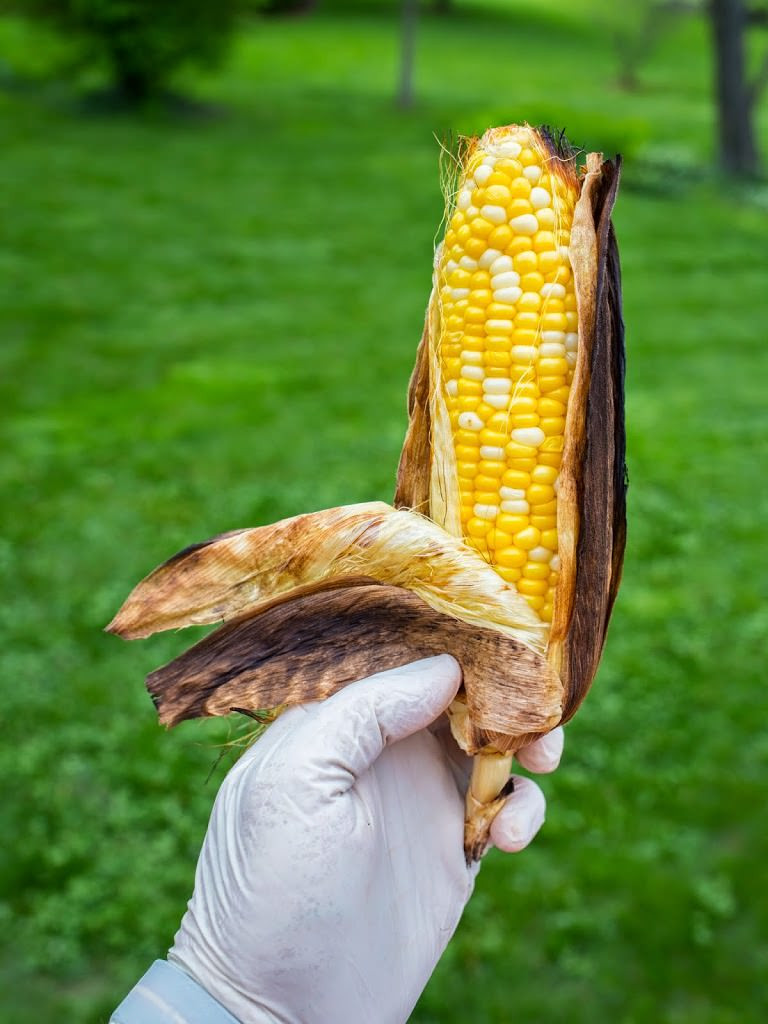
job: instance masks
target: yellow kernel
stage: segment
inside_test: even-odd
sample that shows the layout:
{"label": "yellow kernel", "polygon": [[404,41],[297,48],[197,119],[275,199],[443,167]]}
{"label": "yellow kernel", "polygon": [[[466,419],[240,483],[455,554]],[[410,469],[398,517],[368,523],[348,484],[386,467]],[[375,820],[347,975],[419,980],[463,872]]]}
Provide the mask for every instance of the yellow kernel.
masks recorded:
{"label": "yellow kernel", "polygon": [[490,548],[495,549],[502,549],[511,546],[512,542],[512,535],[494,526],[485,537]]}
{"label": "yellow kernel", "polygon": [[506,364],[502,366],[493,366],[485,365],[485,373],[486,377],[506,378],[510,376],[510,366]]}
{"label": "yellow kernel", "polygon": [[490,190],[494,186],[505,186],[508,190],[510,177],[502,171],[499,171],[499,163],[497,163],[496,168],[486,181],[486,190]]}
{"label": "yellow kernel", "polygon": [[482,459],[479,464],[478,471],[486,477],[495,478],[495,482],[498,487],[500,477],[504,476],[505,468],[505,464],[500,461]]}
{"label": "yellow kernel", "polygon": [[541,296],[536,292],[527,292],[522,295],[516,304],[519,311],[524,312],[533,312],[538,310],[541,306]]}
{"label": "yellow kernel", "polygon": [[500,225],[493,230],[488,237],[487,242],[490,247],[503,252],[513,239],[513,234],[510,228],[506,225]]}
{"label": "yellow kernel", "polygon": [[469,430],[459,429],[454,436],[454,440],[457,445],[461,445],[469,447],[480,448],[480,442],[478,432]]}
{"label": "yellow kernel", "polygon": [[496,519],[496,524],[497,528],[514,535],[527,527],[528,523],[528,517],[501,512]]}
{"label": "yellow kernel", "polygon": [[498,499],[498,493],[499,481],[496,477],[484,474],[479,466],[479,470],[474,482],[477,490],[485,493],[490,492],[494,493],[496,499]]}
{"label": "yellow kernel", "polygon": [[544,207],[535,211],[536,218],[542,230],[548,230],[552,231],[556,226],[557,222],[555,211],[550,207]]}
{"label": "yellow kernel", "polygon": [[450,229],[446,232],[445,241],[445,247],[446,251],[452,248],[456,241],[456,231],[452,228],[448,228]]}
{"label": "yellow kernel", "polygon": [[481,217],[475,217],[470,226],[472,236],[485,239],[493,229],[494,225],[492,223]]}
{"label": "yellow kernel", "polygon": [[459,245],[464,246],[467,240],[473,236],[469,225],[465,223],[456,231],[457,242]]}
{"label": "yellow kernel", "polygon": [[535,427],[539,425],[539,416],[535,413],[522,412],[518,413],[516,409],[512,409],[511,414],[512,424],[514,428],[520,428]]}
{"label": "yellow kernel", "polygon": [[480,352],[484,351],[485,347],[485,338],[484,334],[472,334],[467,332],[462,337],[462,343],[459,347],[459,352],[466,350]]}
{"label": "yellow kernel", "polygon": [[503,485],[510,488],[519,489],[527,489],[532,479],[530,474],[516,470],[507,470],[504,474],[502,480]]}
{"label": "yellow kernel", "polygon": [[[469,306],[465,313],[465,319],[466,323],[484,324],[487,317],[485,308],[478,306]],[[567,371],[567,363],[565,372]]]}
{"label": "yellow kernel", "polygon": [[470,287],[474,289],[489,289],[491,278],[490,274],[484,270],[479,270],[472,273],[470,281]]}
{"label": "yellow kernel", "polygon": [[557,477],[557,470],[550,466],[542,465],[538,465],[534,471],[531,477],[532,482],[536,484],[552,485]]}
{"label": "yellow kernel", "polygon": [[482,446],[497,447],[504,447],[507,442],[507,434],[490,430],[486,428],[479,432],[480,442]]}
{"label": "yellow kernel", "polygon": [[550,313],[545,311],[542,316],[542,322],[541,327],[542,331],[566,331],[570,330],[567,318],[570,314],[560,313]]}
{"label": "yellow kernel", "polygon": [[458,231],[465,222],[465,216],[462,210],[456,210],[453,214],[450,223],[451,228],[455,231]]}
{"label": "yellow kernel", "polygon": [[565,314],[567,328],[566,329],[570,332],[576,332],[578,329],[578,318],[576,312],[566,312]]}
{"label": "yellow kernel", "polygon": [[462,299],[454,302],[454,312],[458,315],[462,316],[468,307],[469,303],[467,299]]}
{"label": "yellow kernel", "polygon": [[495,410],[489,405],[484,402],[478,404],[476,410],[477,414],[484,422],[486,426],[490,426],[489,421],[491,416],[495,414]]}
{"label": "yellow kernel", "polygon": [[532,514],[530,517],[531,528],[536,528],[537,534],[542,531],[556,528],[556,517],[553,515],[543,516]]}
{"label": "yellow kernel", "polygon": [[545,305],[545,310],[548,312],[555,312],[560,313],[564,311],[564,305],[562,301],[551,297],[547,297]]}
{"label": "yellow kernel", "polygon": [[491,522],[477,517],[473,517],[467,522],[466,529],[467,533],[473,537],[484,537],[485,535],[491,527]]}
{"label": "yellow kernel", "polygon": [[525,596],[542,597],[548,592],[549,586],[547,580],[534,580],[523,577],[517,584],[518,591]]}
{"label": "yellow kernel", "polygon": [[540,609],[543,608],[545,601],[545,596],[540,596],[524,595],[529,606],[535,611],[540,612]]}
{"label": "yellow kernel", "polygon": [[564,386],[560,389],[549,393],[547,397],[567,405],[570,392],[570,389],[566,386]]}
{"label": "yellow kernel", "polygon": [[563,434],[548,436],[550,437],[545,436],[545,439],[539,447],[539,454],[541,455],[548,452],[561,453],[564,449],[565,439]]}
{"label": "yellow kernel", "polygon": [[483,359],[484,365],[491,367],[508,367],[512,361],[509,352],[495,351],[489,350],[484,355]]}
{"label": "yellow kernel", "polygon": [[530,195],[532,188],[531,182],[522,175],[512,180],[510,187],[511,197],[527,199]]}
{"label": "yellow kernel", "polygon": [[517,311],[516,306],[505,303],[493,302],[488,307],[486,312],[489,319],[514,319]]}
{"label": "yellow kernel", "polygon": [[541,532],[541,542],[542,546],[556,552],[558,548],[558,534],[556,529],[548,529]]}
{"label": "yellow kernel", "polygon": [[545,282],[542,274],[537,272],[532,272],[521,277],[520,286],[524,292],[539,292]]}
{"label": "yellow kernel", "polygon": [[563,375],[568,372],[568,364],[564,357],[541,357],[537,363],[537,368],[541,376],[552,376]]}
{"label": "yellow kernel", "polygon": [[565,311],[577,311],[577,302],[575,294],[573,291],[567,291],[564,300]]}
{"label": "yellow kernel", "polygon": [[520,235],[516,235],[505,249],[505,254],[513,258],[522,252],[530,250],[530,240],[529,236]]}
{"label": "yellow kernel", "polygon": [[560,402],[551,398],[550,396],[540,398],[538,412],[543,417],[564,416],[566,411],[566,406]]}
{"label": "yellow kernel", "polygon": [[493,184],[487,186],[485,190],[485,202],[489,204],[500,205],[504,206],[512,199],[512,193],[506,184]]}
{"label": "yellow kernel", "polygon": [[[556,511],[556,499],[552,499],[544,502],[536,501],[532,501],[529,497],[532,506],[531,513],[540,516],[555,515]],[[546,486],[544,485],[535,485],[538,486]]]}
{"label": "yellow kernel", "polygon": [[469,299],[472,307],[486,307],[492,302],[493,294],[489,289],[475,289],[470,292]]}
{"label": "yellow kernel", "polygon": [[521,573],[520,569],[515,569],[497,566],[495,571],[506,583],[516,583],[516,581],[520,579]]}
{"label": "yellow kernel", "polygon": [[480,461],[479,447],[472,447],[467,445],[457,444],[455,448],[456,457],[458,462],[463,462],[476,463]]}
{"label": "yellow kernel", "polygon": [[539,425],[543,431],[547,436],[556,436],[562,434],[565,429],[565,417],[542,417]]}
{"label": "yellow kernel", "polygon": [[534,151],[530,148],[524,148],[518,156],[517,158],[523,167],[530,166],[541,163],[540,159]]}
{"label": "yellow kernel", "polygon": [[520,568],[526,564],[527,557],[524,551],[512,546],[507,547],[496,551],[496,562],[501,566],[507,568]]}
{"label": "yellow kernel", "polygon": [[536,457],[524,458],[515,457],[517,458],[510,458],[508,464],[511,470],[521,471],[528,474],[535,468],[536,462]]}
{"label": "yellow kernel", "polygon": [[513,343],[510,336],[498,335],[491,335],[486,338],[486,349],[489,351],[496,351],[509,352]]}
{"label": "yellow kernel", "polygon": [[448,279],[452,288],[468,288],[472,276],[469,271],[459,267],[453,270]]}
{"label": "yellow kernel", "polygon": [[538,378],[538,386],[542,394],[548,394],[557,390],[565,384],[565,378],[562,376],[543,376]]}
{"label": "yellow kernel", "polygon": [[533,237],[533,249],[538,253],[553,250],[557,245],[554,235],[551,231],[538,231]]}
{"label": "yellow kernel", "polygon": [[[516,159],[507,157],[496,162],[495,169],[495,173],[506,175],[511,181],[517,179],[522,173],[522,164]],[[487,180],[492,181],[493,175]]]}
{"label": "yellow kernel", "polygon": [[525,551],[530,550],[539,545],[540,535],[540,530],[534,526],[526,526],[525,528],[514,534],[514,543],[516,547]]}
{"label": "yellow kernel", "polygon": [[533,414],[537,412],[537,401],[535,397],[520,394],[516,394],[512,399],[510,407],[510,413],[516,417],[518,414]]}
{"label": "yellow kernel", "polygon": [[528,502],[532,505],[544,505],[554,500],[555,496],[554,488],[550,484],[532,483],[528,489],[526,495]]}
{"label": "yellow kernel", "polygon": [[541,273],[545,276],[556,272],[561,268],[562,262],[562,258],[558,251],[551,252],[545,251],[538,254],[538,266]]}
{"label": "yellow kernel", "polygon": [[479,402],[479,397],[471,395],[460,395],[457,400],[455,407],[461,412],[471,412],[476,410]]}
{"label": "yellow kernel", "polygon": [[562,459],[562,452],[546,451],[541,451],[540,449],[538,456],[540,464],[553,467],[559,469]]}
{"label": "yellow kernel", "polygon": [[482,384],[480,381],[470,380],[464,378],[460,378],[457,383],[458,394],[462,397],[470,397],[476,400],[482,396]]}
{"label": "yellow kernel", "polygon": [[512,344],[516,345],[535,346],[538,340],[538,332],[534,329],[519,329],[516,327],[512,334],[511,339]]}
{"label": "yellow kernel", "polygon": [[545,603],[538,611],[539,618],[544,622],[551,623],[553,616],[553,608],[551,603]]}
{"label": "yellow kernel", "polygon": [[506,445],[505,449],[506,455],[509,460],[527,459],[532,458],[534,467],[536,463],[536,450],[534,447],[518,444],[510,440]]}
{"label": "yellow kernel", "polygon": [[523,578],[534,580],[549,580],[550,571],[548,563],[538,562],[527,562],[523,568],[522,572]]}
{"label": "yellow kernel", "polygon": [[511,219],[524,214],[532,214],[532,207],[529,199],[517,198],[512,200],[507,208],[507,213],[510,218]]}
{"label": "yellow kernel", "polygon": [[477,504],[486,505],[498,505],[499,500],[498,489],[496,485],[496,480],[491,482],[492,490],[487,491],[479,490],[475,490],[474,495],[475,495],[474,499]]}
{"label": "yellow kernel", "polygon": [[470,237],[466,242],[464,248],[467,255],[474,259],[478,259],[484,252],[487,246],[482,238]]}
{"label": "yellow kernel", "polygon": [[515,270],[522,276],[536,271],[538,266],[538,260],[535,252],[531,251],[530,248],[516,254],[513,258],[513,265]]}
{"label": "yellow kernel", "polygon": [[509,414],[505,411],[492,410],[489,415],[486,421],[486,425],[490,430],[494,430],[503,434],[507,431],[509,424]]}

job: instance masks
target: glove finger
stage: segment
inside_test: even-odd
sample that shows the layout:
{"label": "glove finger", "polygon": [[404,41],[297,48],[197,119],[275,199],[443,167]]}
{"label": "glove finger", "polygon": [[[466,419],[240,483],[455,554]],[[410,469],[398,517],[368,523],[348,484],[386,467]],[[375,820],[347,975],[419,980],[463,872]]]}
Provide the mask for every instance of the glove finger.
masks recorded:
{"label": "glove finger", "polygon": [[535,781],[519,776],[514,776],[514,792],[510,795],[492,823],[490,831],[491,843],[504,852],[517,852],[525,848],[533,839],[545,821],[546,801],[543,793]]}
{"label": "glove finger", "polygon": [[559,726],[553,730],[517,752],[516,759],[526,769],[535,773],[548,773],[554,771],[559,765],[563,750],[564,742],[564,729]]}
{"label": "glove finger", "polygon": [[461,682],[461,669],[453,656],[441,655],[378,674],[349,685],[317,707],[301,737],[294,733],[293,740],[300,742],[315,778],[335,792],[343,791],[371,766],[386,746],[424,729],[444,712],[455,696]]}

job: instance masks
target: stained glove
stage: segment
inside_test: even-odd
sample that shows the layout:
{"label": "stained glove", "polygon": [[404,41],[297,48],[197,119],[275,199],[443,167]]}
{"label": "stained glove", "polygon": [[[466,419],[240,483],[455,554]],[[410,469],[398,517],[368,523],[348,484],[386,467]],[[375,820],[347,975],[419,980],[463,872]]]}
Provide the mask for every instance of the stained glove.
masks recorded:
{"label": "stained glove", "polygon": [[[351,684],[325,701],[287,710],[233,767],[218,793],[197,868],[194,892],[168,957],[243,1024],[274,1022],[294,1024],[401,1024],[406,1021],[456,927],[473,887],[477,866],[467,867],[463,852],[464,788],[469,776],[469,761],[453,742],[441,716],[457,692],[461,677],[457,661],[443,654]],[[540,789],[529,779],[516,778],[514,791],[492,825],[491,842],[508,852],[524,848],[544,821],[545,802]],[[519,761],[535,772],[556,768],[562,748],[562,730],[557,730],[520,753]]]}

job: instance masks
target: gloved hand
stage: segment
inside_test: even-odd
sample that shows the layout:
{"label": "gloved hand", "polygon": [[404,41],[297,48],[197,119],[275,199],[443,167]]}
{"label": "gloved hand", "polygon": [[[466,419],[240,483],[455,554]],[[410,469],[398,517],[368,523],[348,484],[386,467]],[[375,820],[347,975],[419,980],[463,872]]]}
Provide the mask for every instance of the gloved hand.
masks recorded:
{"label": "gloved hand", "polygon": [[[438,721],[460,685],[460,668],[454,659],[444,654],[353,683],[324,702],[288,709],[235,765],[219,790],[197,868],[195,890],[168,956],[244,1024],[271,1022],[313,1024],[402,1024],[408,1017],[454,931],[473,887],[477,866],[466,867],[463,851],[463,786],[468,781],[468,761]],[[523,849],[544,822],[545,801],[540,789],[528,779],[516,778],[515,790],[492,825],[492,843],[507,851]],[[556,768],[562,748],[562,730],[557,730],[520,753],[521,764],[536,772]]]}

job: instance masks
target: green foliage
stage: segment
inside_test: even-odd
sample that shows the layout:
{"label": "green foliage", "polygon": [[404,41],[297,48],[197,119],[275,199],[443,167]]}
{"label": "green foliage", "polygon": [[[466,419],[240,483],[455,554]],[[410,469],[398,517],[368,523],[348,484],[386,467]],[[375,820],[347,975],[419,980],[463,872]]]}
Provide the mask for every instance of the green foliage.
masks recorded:
{"label": "green foliage", "polygon": [[[0,1018],[7,1024],[57,1020],[96,1024],[171,940],[192,885],[195,860],[215,792],[230,760],[224,741],[252,723],[200,722],[166,733],[157,727],[142,676],[189,645],[189,634],[126,645],[100,632],[133,582],[171,552],[219,531],[339,503],[389,497],[405,421],[405,390],[429,288],[432,242],[442,211],[434,133],[483,130],[490,120],[543,116],[583,142],[621,145],[630,155],[616,216],[623,257],[629,354],[630,543],[623,587],[599,679],[569,731],[564,766],[546,781],[549,821],[533,849],[515,858],[489,855],[463,923],[412,1019],[423,1024],[616,1021],[625,1024],[761,1024],[767,1018],[768,840],[763,822],[768,754],[760,677],[768,625],[764,543],[768,508],[760,474],[767,451],[765,192],[728,193],[706,177],[711,116],[705,27],[686,20],[644,68],[645,94],[614,95],[612,54],[587,11],[527,1],[514,5],[515,22],[487,7],[421,23],[416,82],[420,105],[405,118],[393,109],[396,20],[348,16],[268,22],[242,35],[224,72],[184,83],[229,108],[228,116],[193,123],[165,118],[82,119],[32,93],[0,94],[4,128],[4,245],[0,254],[0,440],[0,568],[7,590],[0,612],[0,776],[5,784],[0,809]],[[15,65],[19,24],[0,20],[0,48]],[[516,93],[507,97],[511,44],[517,60]]]}
{"label": "green foliage", "polygon": [[159,3],[154,0],[26,0],[25,9],[29,13],[48,20],[69,38],[80,42],[84,58],[107,66],[116,92],[128,102],[139,102],[157,94],[169,81],[181,66],[190,63],[213,63],[222,57],[234,29],[237,15],[242,6],[240,0],[163,0]]}

